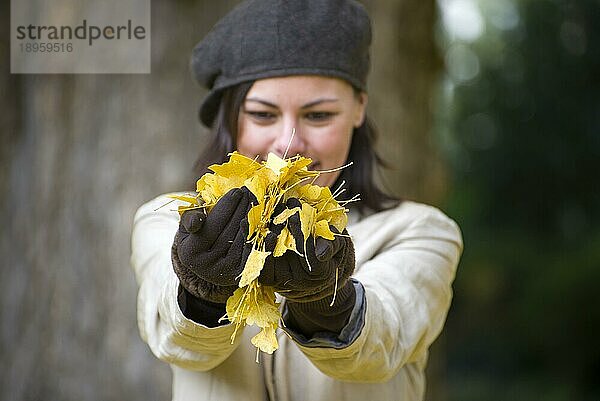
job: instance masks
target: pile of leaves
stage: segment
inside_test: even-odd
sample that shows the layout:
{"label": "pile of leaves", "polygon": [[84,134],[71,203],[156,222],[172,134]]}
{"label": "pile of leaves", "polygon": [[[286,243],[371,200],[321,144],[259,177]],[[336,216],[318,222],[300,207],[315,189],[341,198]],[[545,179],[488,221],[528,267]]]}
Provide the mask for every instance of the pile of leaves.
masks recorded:
{"label": "pile of leaves", "polygon": [[[357,199],[338,202],[335,198],[345,190],[340,188],[332,193],[328,187],[321,187],[313,183],[320,174],[338,170],[322,171],[312,171],[307,169],[313,160],[300,156],[283,159],[270,152],[266,161],[260,162],[233,151],[225,163],[208,167],[211,172],[204,175],[197,181],[196,195],[171,195],[171,197],[190,203],[179,207],[180,214],[190,209],[206,208],[208,213],[222,196],[232,189],[246,186],[254,195],[259,202],[248,211],[249,233],[247,239],[252,245],[252,250],[245,264],[239,280],[239,287],[227,301],[225,318],[236,325],[231,338],[233,344],[239,328],[245,325],[257,325],[261,331],[251,339],[252,344],[257,347],[257,361],[259,350],[270,354],[278,348],[276,332],[281,315],[276,301],[274,288],[259,284],[258,278],[268,256],[279,257],[287,251],[295,252],[308,260],[303,249],[296,249],[296,242],[287,226],[287,219],[299,212],[304,239],[322,237],[333,241],[335,234],[329,227],[333,226],[340,233],[344,230],[347,224],[346,204]],[[277,238],[276,246],[272,252],[265,251],[265,241],[271,222],[275,224],[286,224]],[[289,198],[297,198],[302,206],[291,209],[286,208],[276,216],[273,216],[275,207],[280,204],[285,204]]]}

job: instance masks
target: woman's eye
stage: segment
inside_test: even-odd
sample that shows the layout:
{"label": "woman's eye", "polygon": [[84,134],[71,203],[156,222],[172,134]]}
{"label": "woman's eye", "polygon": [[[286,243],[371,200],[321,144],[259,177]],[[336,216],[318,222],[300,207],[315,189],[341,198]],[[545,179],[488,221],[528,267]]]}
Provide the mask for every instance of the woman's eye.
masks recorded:
{"label": "woman's eye", "polygon": [[312,121],[319,122],[328,120],[335,115],[335,113],[329,112],[311,112],[306,114],[306,118]]}
{"label": "woman's eye", "polygon": [[264,111],[246,111],[246,113],[250,115],[252,117],[258,120],[264,120],[264,121],[272,119],[275,117],[275,114],[270,112]]}

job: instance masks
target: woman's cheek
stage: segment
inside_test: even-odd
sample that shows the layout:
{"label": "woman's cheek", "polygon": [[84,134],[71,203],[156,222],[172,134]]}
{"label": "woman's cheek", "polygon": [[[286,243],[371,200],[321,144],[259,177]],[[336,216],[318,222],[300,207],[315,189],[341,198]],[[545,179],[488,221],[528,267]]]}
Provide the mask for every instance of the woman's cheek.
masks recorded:
{"label": "woman's cheek", "polygon": [[319,154],[322,163],[327,165],[331,168],[338,167],[345,163],[350,144],[349,141],[349,136],[337,130],[336,131],[327,133],[326,135],[320,137],[320,140],[315,144],[315,148]]}
{"label": "woman's cheek", "polygon": [[265,136],[251,131],[245,131],[239,138],[237,147],[239,152],[248,157],[253,158],[259,155],[266,155],[268,150],[268,142]]}

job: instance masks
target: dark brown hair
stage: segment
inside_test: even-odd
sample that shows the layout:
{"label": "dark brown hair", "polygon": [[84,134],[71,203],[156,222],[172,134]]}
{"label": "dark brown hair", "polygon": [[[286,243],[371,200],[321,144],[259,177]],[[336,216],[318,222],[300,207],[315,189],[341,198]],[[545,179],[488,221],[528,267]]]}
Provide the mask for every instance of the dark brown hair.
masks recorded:
{"label": "dark brown hair", "polygon": [[[387,164],[377,153],[374,146],[377,138],[377,131],[368,116],[361,126],[354,129],[352,140],[347,160],[354,162],[351,166],[343,169],[336,181],[331,187],[332,191],[337,189],[343,181],[345,190],[343,198],[347,199],[359,193],[361,201],[352,204],[363,214],[370,210],[375,212],[384,210],[399,204],[402,200],[381,190],[375,183],[374,174],[378,168],[388,168]],[[255,81],[242,83],[224,90],[219,109],[212,129],[213,133],[213,138],[195,163],[194,169],[199,177],[208,171],[207,168],[212,164],[220,164],[226,162],[228,153],[236,149],[237,132],[239,111],[246,96]],[[355,94],[360,94],[355,88]]]}

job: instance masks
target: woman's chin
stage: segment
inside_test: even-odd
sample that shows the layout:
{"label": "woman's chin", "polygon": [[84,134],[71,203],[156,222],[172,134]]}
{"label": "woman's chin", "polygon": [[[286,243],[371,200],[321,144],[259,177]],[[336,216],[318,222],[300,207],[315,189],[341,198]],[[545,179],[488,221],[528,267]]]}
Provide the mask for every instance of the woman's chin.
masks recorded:
{"label": "woman's chin", "polygon": [[321,175],[315,180],[314,184],[323,187],[331,187],[335,182],[339,173],[338,174],[334,173],[325,173]]}

